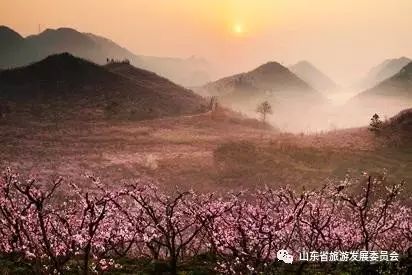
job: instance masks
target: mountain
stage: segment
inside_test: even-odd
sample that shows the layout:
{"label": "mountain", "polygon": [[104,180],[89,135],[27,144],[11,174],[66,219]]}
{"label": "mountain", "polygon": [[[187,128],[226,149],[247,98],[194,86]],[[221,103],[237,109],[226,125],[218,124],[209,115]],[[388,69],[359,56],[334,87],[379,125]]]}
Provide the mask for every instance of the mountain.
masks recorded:
{"label": "mountain", "polygon": [[287,68],[276,62],[268,62],[248,72],[238,74],[217,80],[195,90],[198,93],[204,96],[215,96],[218,104],[225,106],[252,117],[259,118],[260,116],[257,112],[257,107],[263,102],[267,101],[271,107],[272,112],[267,118],[267,122],[284,131],[291,132],[300,132],[312,129],[318,127],[319,121],[324,120],[324,116],[322,110],[326,108],[328,101],[321,93],[317,91],[293,73]]}
{"label": "mountain", "polygon": [[[0,99],[12,106],[12,111],[18,116],[58,117],[68,119],[91,119],[112,118],[141,120],[169,116],[200,113],[206,110],[206,103],[202,98],[191,91],[177,85],[153,73],[135,68],[126,63],[104,67],[73,56],[67,53],[50,56],[28,66],[0,72]],[[140,72],[133,79],[124,75],[125,70]],[[158,87],[150,84],[157,83]],[[111,69],[116,66],[117,70]]]}
{"label": "mountain", "polygon": [[4,69],[19,66],[27,60],[31,61],[31,56],[35,54],[23,37],[16,32],[9,28],[4,26],[0,26],[0,68]]}
{"label": "mountain", "polygon": [[411,62],[405,66],[397,73],[391,77],[385,80],[374,87],[363,92],[358,95],[357,98],[361,98],[369,96],[380,96],[392,98],[406,99],[404,98],[412,99],[412,62]]}
{"label": "mountain", "polygon": [[381,82],[395,75],[404,67],[409,63],[412,62],[412,60],[406,57],[401,57],[394,59],[388,59],[371,69],[367,76],[362,80],[358,86],[363,89],[367,89],[371,88],[375,86]]}
{"label": "mountain", "polygon": [[307,61],[301,61],[289,67],[290,72],[291,71],[315,89],[319,91],[331,91],[336,89],[337,85],[326,75],[318,69],[313,65]]}
{"label": "mountain", "polygon": [[24,40],[24,38],[10,28],[4,26],[0,26],[0,52],[3,61],[3,58],[7,56],[4,54],[10,52],[13,48],[14,47],[19,47],[22,43]]}
{"label": "mountain", "polygon": [[234,101],[248,101],[252,99],[266,97],[286,97],[297,98],[310,97],[319,99],[323,97],[305,82],[295,75],[285,67],[276,62],[268,62],[251,71],[227,77],[208,84],[197,90],[200,93],[205,95],[221,97],[223,101],[233,102]]}
{"label": "mountain", "polygon": [[410,108],[412,105],[412,62],[402,68],[397,74],[383,81],[374,87],[366,90],[358,94],[347,102],[344,107],[345,112],[354,116],[358,117],[358,119],[362,117],[365,121],[369,120],[375,112],[382,118],[388,118],[393,116],[400,112],[401,110]]}
{"label": "mountain", "polygon": [[211,68],[207,62],[201,59],[192,57],[187,59],[160,57],[152,57],[136,55],[125,48],[106,38],[90,33],[83,33],[71,28],[48,29],[36,35],[31,35],[25,38],[9,28],[2,26],[0,29],[0,45],[7,45],[5,46],[0,46],[0,68],[8,68],[24,66],[42,59],[50,55],[67,52],[79,57],[102,65],[106,63],[108,59],[121,60],[128,59],[135,66],[153,71],[182,85],[189,86],[194,86],[201,85],[209,81]]}
{"label": "mountain", "polygon": [[105,47],[92,38],[87,35],[70,28],[60,28],[56,30],[52,29],[48,29],[37,35],[28,36],[26,39],[31,46],[37,51],[37,57],[34,59],[41,59],[49,55],[67,52],[84,59],[87,59],[99,64],[103,64],[109,56],[116,59],[125,58],[129,58],[133,55],[128,52],[119,50],[117,46],[113,45],[113,47]]}

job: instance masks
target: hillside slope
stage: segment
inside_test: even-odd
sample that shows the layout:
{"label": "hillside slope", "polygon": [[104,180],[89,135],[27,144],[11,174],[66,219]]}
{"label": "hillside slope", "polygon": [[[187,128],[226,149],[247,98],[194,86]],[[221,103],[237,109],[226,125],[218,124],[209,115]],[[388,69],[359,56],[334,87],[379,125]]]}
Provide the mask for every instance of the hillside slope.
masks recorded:
{"label": "hillside slope", "polygon": [[383,135],[387,137],[391,145],[406,145],[410,146],[412,143],[412,108],[409,108],[400,112],[396,115],[391,118],[384,124]]}
{"label": "hillside slope", "polygon": [[[41,61],[25,67],[2,71],[0,75],[0,98],[12,105],[15,113],[34,116],[42,114],[46,116],[51,114],[73,119],[75,118],[92,119],[107,117],[138,120],[168,116],[199,113],[206,110],[206,104],[201,97],[154,74],[146,71],[135,69],[142,73],[133,80],[88,61],[64,53],[57,55],[50,56]],[[155,82],[162,83],[163,89],[159,89],[149,84]]]}

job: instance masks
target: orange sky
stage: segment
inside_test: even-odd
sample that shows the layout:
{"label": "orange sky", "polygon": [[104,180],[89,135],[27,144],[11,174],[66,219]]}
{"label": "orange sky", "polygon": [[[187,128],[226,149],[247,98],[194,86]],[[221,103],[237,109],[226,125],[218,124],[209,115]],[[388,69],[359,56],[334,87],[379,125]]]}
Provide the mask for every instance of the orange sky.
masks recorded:
{"label": "orange sky", "polygon": [[274,60],[288,64],[304,59],[309,60],[339,82],[347,82],[358,78],[372,66],[386,58],[404,56],[412,57],[412,36],[410,32],[412,4],[411,0],[213,0],[57,0],[0,0],[0,25],[8,25],[23,35],[37,33],[39,23],[43,28],[72,27],[84,32],[91,32],[105,36],[128,48],[137,54],[186,57],[194,55],[203,57],[222,69],[222,73],[236,72],[248,69],[270,60]]}

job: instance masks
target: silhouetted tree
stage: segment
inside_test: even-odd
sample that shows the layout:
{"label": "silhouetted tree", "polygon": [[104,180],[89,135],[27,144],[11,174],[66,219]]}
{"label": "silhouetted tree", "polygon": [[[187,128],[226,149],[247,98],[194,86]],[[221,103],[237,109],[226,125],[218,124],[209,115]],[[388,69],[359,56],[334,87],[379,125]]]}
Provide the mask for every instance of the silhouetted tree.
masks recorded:
{"label": "silhouetted tree", "polygon": [[267,101],[265,101],[258,105],[256,111],[262,115],[262,121],[265,122],[266,120],[266,116],[273,113],[272,108],[269,102]]}
{"label": "silhouetted tree", "polygon": [[380,131],[382,129],[383,123],[378,114],[374,114],[371,119],[369,130],[374,132],[376,133]]}

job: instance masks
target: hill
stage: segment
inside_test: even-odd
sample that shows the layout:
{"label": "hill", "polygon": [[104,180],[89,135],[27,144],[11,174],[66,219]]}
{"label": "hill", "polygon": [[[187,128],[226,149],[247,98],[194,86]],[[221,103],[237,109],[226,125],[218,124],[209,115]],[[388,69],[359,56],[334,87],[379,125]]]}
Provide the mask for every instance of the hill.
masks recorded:
{"label": "hill", "polygon": [[[13,112],[17,115],[50,117],[61,119],[65,118],[76,119],[86,119],[113,118],[138,120],[169,116],[199,113],[206,110],[206,104],[201,97],[188,90],[176,85],[161,77],[147,71],[135,69],[142,73],[133,80],[128,78],[121,74],[111,71],[106,68],[66,53],[50,56],[43,60],[29,66],[0,72],[0,98],[13,106]],[[149,84],[154,82],[162,83],[162,90]],[[125,66],[132,70],[132,65],[118,65]]]}
{"label": "hill", "polygon": [[400,112],[387,121],[384,125],[383,133],[389,140],[390,144],[398,145],[404,145],[406,144],[410,146],[412,143],[412,108],[410,108]]}
{"label": "hill", "polygon": [[[312,129],[317,128],[322,115],[322,109],[326,106],[327,100],[322,94],[311,87],[305,82],[294,74],[287,68],[276,62],[269,62],[258,67],[251,71],[227,77],[208,84],[195,90],[198,93],[204,96],[215,96],[218,102],[223,105],[252,117],[258,118],[259,114],[256,111],[258,105],[267,100],[271,106],[273,111],[268,118],[268,122],[285,131],[297,132],[308,131]],[[303,120],[302,110],[306,110],[305,118]]]}
{"label": "hill", "polygon": [[374,87],[366,90],[353,97],[345,104],[344,109],[347,113],[353,115],[366,121],[371,118],[373,114],[377,113],[382,118],[388,118],[394,116],[402,110],[410,108],[412,105],[412,63],[409,63],[395,75],[385,80]]}
{"label": "hill", "polygon": [[315,89],[319,91],[331,91],[336,89],[337,85],[325,74],[318,69],[313,65],[307,61],[301,61],[289,67],[290,71],[291,71]]}
{"label": "hill", "polygon": [[371,69],[367,76],[360,82],[358,86],[363,89],[371,88],[375,86],[381,82],[391,77],[400,72],[400,70],[408,64],[408,63],[412,62],[412,60],[406,57],[399,57],[401,58],[389,59],[385,60],[385,61]]}
{"label": "hill", "polygon": [[205,96],[217,96],[220,102],[233,108],[238,109],[244,112],[255,112],[256,105],[264,100],[269,101],[272,105],[276,105],[276,110],[281,112],[283,108],[288,108],[290,112],[292,106],[304,104],[317,104],[325,102],[325,98],[301,79],[295,75],[285,67],[276,62],[269,62],[258,67],[251,71],[227,77],[208,84],[195,90],[199,93]]}
{"label": "hill", "polygon": [[390,126],[406,130],[410,130],[411,132],[409,133],[412,133],[412,108],[401,111],[399,114],[398,114],[390,119]]}
{"label": "hill", "polygon": [[261,95],[273,95],[287,93],[292,96],[293,94],[306,95],[320,95],[306,83],[282,65],[276,62],[268,62],[251,71],[231,76],[209,83],[199,90],[210,95],[234,98],[241,98],[243,97],[249,99]]}
{"label": "hill", "polygon": [[412,99],[412,62],[411,62],[405,66],[397,73],[391,77],[385,80],[374,87],[365,91],[361,93],[356,97],[361,98],[371,96],[380,96],[396,98],[403,99]]}
{"label": "hill", "polygon": [[111,59],[120,60],[128,59],[134,65],[149,70],[154,71],[180,84],[188,86],[192,86],[204,84],[209,80],[210,68],[206,61],[193,57],[185,59],[161,57],[152,57],[137,55],[112,41],[104,37],[89,33],[83,33],[70,28],[47,29],[39,34],[29,36],[24,38],[14,31],[7,27],[0,26],[0,68],[11,68],[23,66],[39,61],[50,55],[68,52],[74,55],[102,65],[107,62],[107,58]]}

